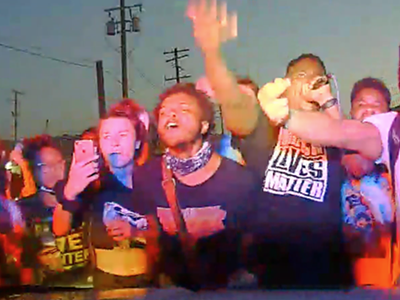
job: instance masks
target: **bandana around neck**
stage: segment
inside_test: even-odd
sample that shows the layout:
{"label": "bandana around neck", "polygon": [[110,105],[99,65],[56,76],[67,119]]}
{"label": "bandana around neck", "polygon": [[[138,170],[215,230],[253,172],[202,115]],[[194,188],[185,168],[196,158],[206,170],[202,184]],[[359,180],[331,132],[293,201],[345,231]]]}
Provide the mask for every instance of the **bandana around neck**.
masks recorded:
{"label": "bandana around neck", "polygon": [[181,159],[171,155],[167,149],[166,153],[165,153],[164,157],[167,167],[171,169],[174,173],[180,176],[185,176],[190,174],[202,168],[209,162],[213,152],[212,148],[210,143],[206,141],[203,144],[200,150],[192,157],[185,159]]}

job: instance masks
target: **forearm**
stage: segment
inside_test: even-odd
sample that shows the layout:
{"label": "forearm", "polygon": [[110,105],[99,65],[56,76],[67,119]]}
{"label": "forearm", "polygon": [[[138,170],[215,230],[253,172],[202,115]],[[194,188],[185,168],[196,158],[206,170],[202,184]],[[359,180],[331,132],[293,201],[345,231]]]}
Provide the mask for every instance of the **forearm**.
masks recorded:
{"label": "forearm", "polygon": [[290,117],[286,125],[289,130],[299,138],[317,145],[324,146],[328,146],[358,151],[367,158],[374,160],[379,158],[382,148],[379,131],[372,125],[353,120],[341,120],[335,119],[326,114],[318,112],[295,111],[291,111]]}
{"label": "forearm", "polygon": [[20,165],[22,173],[23,183],[23,187],[21,191],[21,197],[23,198],[28,197],[36,193],[36,185],[32,174],[26,161],[23,161]]}
{"label": "forearm", "polygon": [[61,181],[55,185],[54,189],[56,196],[58,204],[55,209],[53,215],[53,233],[57,236],[62,236],[67,234],[71,230],[72,226],[72,222],[74,214],[78,212],[81,208],[82,201],[80,197],[73,198],[69,198],[65,193],[65,182]]}
{"label": "forearm", "polygon": [[69,233],[72,227],[72,218],[73,216],[71,212],[63,210],[63,208],[61,204],[60,204],[56,206],[56,207],[53,214],[53,226],[52,228],[54,235],[59,236],[63,236]]}
{"label": "forearm", "polygon": [[245,136],[251,133],[254,129],[257,123],[258,113],[257,106],[258,104],[255,97],[253,98],[241,91],[237,82],[236,78],[228,69],[224,61],[220,52],[216,50],[217,51],[209,51],[209,53],[204,54],[206,75],[215,94],[217,100],[221,106],[225,126],[235,135],[241,136]]}

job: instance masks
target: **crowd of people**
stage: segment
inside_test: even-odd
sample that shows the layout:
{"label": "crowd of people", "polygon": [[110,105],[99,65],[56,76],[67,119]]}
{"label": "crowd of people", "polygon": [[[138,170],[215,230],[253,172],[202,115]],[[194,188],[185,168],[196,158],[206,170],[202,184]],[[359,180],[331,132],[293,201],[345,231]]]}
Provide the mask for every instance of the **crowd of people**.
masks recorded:
{"label": "crowd of people", "polygon": [[[249,78],[242,78],[229,71],[221,52],[221,44],[237,36],[236,14],[227,14],[226,6],[201,0],[190,3],[187,14],[193,25],[193,35],[203,55],[206,76],[196,83],[179,83],[163,91],[153,112],[157,136],[164,150],[160,155],[153,153],[149,140],[149,125],[141,118],[143,110],[134,100],[124,99],[112,107],[96,126],[85,131],[75,145],[70,167],[48,135],[25,139],[8,155],[2,155],[0,223],[1,236],[0,271],[1,285],[92,286],[97,289],[180,286],[195,290],[234,287],[280,288],[344,288],[356,286],[394,287],[399,277],[399,252],[398,207],[400,184],[398,168],[400,126],[396,112],[390,112],[391,96],[383,81],[368,76],[356,82],[349,97],[351,102],[350,120],[343,117],[338,99],[333,96],[327,71],[323,61],[315,54],[303,54],[288,63],[285,74],[260,88]],[[218,145],[209,140],[215,125],[215,102],[220,106],[227,135]]]}

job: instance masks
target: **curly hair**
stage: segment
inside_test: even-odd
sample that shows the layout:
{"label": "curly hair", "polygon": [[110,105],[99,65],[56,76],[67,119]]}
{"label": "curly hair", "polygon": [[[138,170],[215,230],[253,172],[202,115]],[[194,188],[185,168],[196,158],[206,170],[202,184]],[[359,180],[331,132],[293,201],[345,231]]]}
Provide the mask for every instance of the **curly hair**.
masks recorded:
{"label": "curly hair", "polygon": [[195,99],[201,111],[202,115],[202,120],[209,123],[209,127],[207,132],[203,136],[204,138],[208,137],[213,130],[215,126],[214,111],[214,104],[210,100],[206,93],[202,91],[197,89],[194,83],[179,83],[165,90],[159,97],[159,102],[153,112],[157,123],[159,119],[159,112],[164,101],[171,96],[182,93],[192,97]]}
{"label": "curly hair", "polygon": [[390,107],[391,101],[391,94],[389,90],[383,81],[379,79],[371,77],[366,77],[356,82],[353,87],[351,93],[351,102],[352,104],[354,100],[361,91],[368,88],[373,89],[379,92],[383,96],[389,107]]}
{"label": "curly hair", "polygon": [[24,159],[27,160],[31,167],[31,169],[33,168],[35,160],[39,152],[44,148],[51,148],[56,150],[60,152],[61,154],[61,149],[54,143],[52,138],[50,135],[44,134],[42,135],[37,135],[31,138],[27,138],[22,141],[23,147],[23,151],[22,151]]}

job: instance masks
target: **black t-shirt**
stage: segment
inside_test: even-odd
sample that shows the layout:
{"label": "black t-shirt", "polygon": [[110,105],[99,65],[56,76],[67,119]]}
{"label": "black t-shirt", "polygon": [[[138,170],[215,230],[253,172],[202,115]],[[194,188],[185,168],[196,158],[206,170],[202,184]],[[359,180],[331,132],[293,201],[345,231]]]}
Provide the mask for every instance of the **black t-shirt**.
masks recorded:
{"label": "black t-shirt", "polygon": [[37,284],[56,286],[65,286],[88,285],[88,279],[90,274],[86,273],[89,262],[89,248],[85,233],[85,225],[81,215],[74,216],[71,232],[64,236],[55,237],[52,232],[53,214],[54,208],[45,206],[41,199],[40,194],[36,194],[30,197],[21,199],[17,202],[21,210],[22,216],[25,221],[27,230],[22,242],[23,251],[22,262],[24,266],[33,268],[38,271]]}
{"label": "black t-shirt", "polygon": [[[189,233],[197,237],[197,259],[200,267],[196,274],[201,285],[206,286],[226,285],[227,275],[233,272],[240,265],[240,232],[246,231],[254,206],[255,196],[254,189],[256,185],[254,174],[242,166],[228,159],[222,158],[221,164],[216,172],[207,181],[195,186],[188,186],[176,179],[176,193]],[[135,172],[135,185],[141,192],[144,201],[152,201],[159,221],[164,231],[173,236],[176,232],[176,227],[162,185],[162,177],[161,158],[155,158]],[[177,269],[179,262],[174,261]]]}
{"label": "black t-shirt", "polygon": [[341,165],[341,154],[338,149],[318,147],[302,141],[285,129],[280,128],[277,140],[269,133],[273,132],[267,118],[262,116],[254,133],[245,139],[245,144],[254,146],[246,149],[244,154],[246,158],[253,158],[251,166],[262,178],[263,184],[258,187],[257,215],[253,219],[253,229],[259,235],[258,243],[265,245],[259,247],[253,259],[258,263],[265,264],[266,268],[264,283],[273,285],[277,284],[298,285],[323,286],[335,285],[349,282],[349,265],[343,249],[342,215],[340,190],[344,175]]}
{"label": "black t-shirt", "polygon": [[[113,249],[116,244],[112,238],[107,234],[106,225],[107,222],[121,218],[128,220],[131,225],[143,230],[147,228],[147,223],[146,216],[151,210],[147,201],[139,201],[135,195],[135,189],[128,188],[119,181],[112,174],[107,173],[102,181],[100,190],[91,194],[89,199],[87,193],[85,199],[79,199],[83,202],[87,201],[82,207],[89,207],[91,223],[90,228],[90,238],[94,248],[107,249]],[[133,240],[130,247],[144,247],[143,241]]]}

